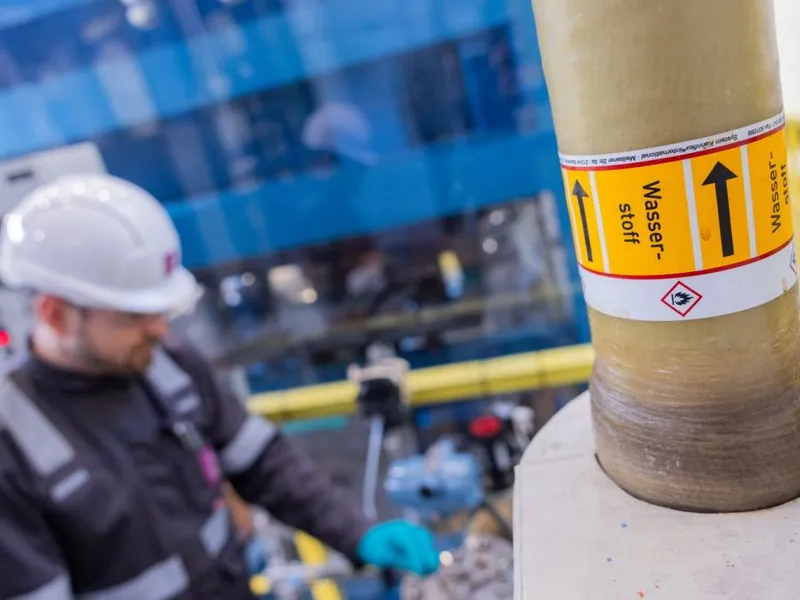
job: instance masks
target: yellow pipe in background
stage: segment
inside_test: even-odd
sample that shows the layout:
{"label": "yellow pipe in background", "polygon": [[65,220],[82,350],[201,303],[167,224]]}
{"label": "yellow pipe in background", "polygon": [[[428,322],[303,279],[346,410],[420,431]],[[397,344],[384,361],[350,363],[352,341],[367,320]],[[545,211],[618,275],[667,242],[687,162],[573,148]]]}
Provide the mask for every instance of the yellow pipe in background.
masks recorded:
{"label": "yellow pipe in background", "polygon": [[796,120],[789,120],[786,127],[788,147],[789,173],[790,186],[792,202],[792,213],[796,229],[800,224],[800,121]]}
{"label": "yellow pipe in background", "polygon": [[[591,372],[594,356],[590,344],[584,344],[468,362],[413,370],[406,379],[413,406],[425,406],[494,395],[585,383]],[[250,397],[248,405],[251,411],[277,421],[299,420],[353,414],[356,409],[357,386],[347,381],[296,388],[283,391],[257,394]]]}

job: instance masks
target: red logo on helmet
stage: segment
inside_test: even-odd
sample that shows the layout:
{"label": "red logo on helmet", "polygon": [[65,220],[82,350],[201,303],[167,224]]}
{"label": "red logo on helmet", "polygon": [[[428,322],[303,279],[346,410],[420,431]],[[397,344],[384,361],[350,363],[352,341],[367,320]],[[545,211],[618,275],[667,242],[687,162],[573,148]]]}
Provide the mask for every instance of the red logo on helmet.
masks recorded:
{"label": "red logo on helmet", "polygon": [[165,257],[164,265],[165,275],[169,276],[178,267],[179,263],[179,256],[178,252],[170,252]]}

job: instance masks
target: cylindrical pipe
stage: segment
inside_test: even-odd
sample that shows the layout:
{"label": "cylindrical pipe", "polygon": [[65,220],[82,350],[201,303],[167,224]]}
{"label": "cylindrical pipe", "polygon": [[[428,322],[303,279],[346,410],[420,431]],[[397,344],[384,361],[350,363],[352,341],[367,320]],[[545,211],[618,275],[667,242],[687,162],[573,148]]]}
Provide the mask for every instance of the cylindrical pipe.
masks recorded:
{"label": "cylindrical pipe", "polygon": [[[773,297],[744,310],[724,309],[757,292],[752,270],[720,268],[716,279],[709,279],[700,258],[713,250],[729,257],[734,240],[739,251],[749,243],[745,218],[770,223],[770,178],[778,184],[776,202],[785,242],[779,254],[793,251],[787,192],[783,189],[785,144],[781,134],[766,141],[770,148],[727,144],[751,133],[746,128],[772,118],[767,131],[779,132],[782,106],[772,0],[533,0],[540,46],[562,158],[628,152],[686,142],[739,129],[738,134],[713,141],[730,150],[695,160],[690,153],[670,164],[669,152],[661,153],[666,170],[641,180],[643,196],[633,196],[617,174],[598,169],[585,189],[572,188],[566,169],[567,195],[577,192],[600,212],[608,247],[602,247],[606,268],[594,278],[613,292],[625,284],[633,297],[622,300],[606,295],[608,303],[645,302],[645,285],[665,285],[663,298],[681,315],[669,317],[655,300],[646,317],[631,318],[623,312],[589,306],[596,361],[590,384],[598,459],[610,478],[634,496],[659,505],[698,511],[734,511],[758,509],[790,500],[800,494],[800,324],[798,320],[796,279],[786,270]],[[621,242],[649,242],[667,244],[677,264],[688,256],[690,273],[649,279],[640,262],[629,267],[640,279],[609,278],[615,252],[638,256]],[[658,198],[663,219],[670,209],[686,215],[686,234],[666,229],[649,238],[649,210],[657,207],[652,197]],[[717,282],[738,272],[741,297],[731,293],[714,309]],[[750,269],[761,269],[760,231],[758,223],[749,226]],[[722,223],[730,220],[743,231],[741,239],[723,235]],[[636,239],[626,230],[620,213],[635,214]],[[740,161],[738,168],[702,171],[719,158],[719,162]],[[579,214],[574,214],[575,248],[581,249]],[[701,208],[717,194],[717,207],[712,211]],[[679,286],[691,280],[691,290],[705,285],[699,295]],[[685,303],[697,301],[703,295],[690,318]],[[651,183],[659,181],[666,192],[657,196]],[[718,312],[702,319],[696,316],[711,307]],[[680,182],[668,195],[669,176]],[[747,186],[748,193],[732,191],[734,186]],[[583,269],[589,304],[589,275]],[[741,217],[733,204],[742,200]],[[638,174],[624,164],[633,180]],[[684,235],[682,246],[671,242]]]}
{"label": "cylindrical pipe", "polygon": [[380,466],[384,437],[385,423],[382,416],[373,416],[370,421],[370,428],[362,494],[363,510],[367,518],[374,522],[378,519],[376,500],[378,481],[380,474]]}

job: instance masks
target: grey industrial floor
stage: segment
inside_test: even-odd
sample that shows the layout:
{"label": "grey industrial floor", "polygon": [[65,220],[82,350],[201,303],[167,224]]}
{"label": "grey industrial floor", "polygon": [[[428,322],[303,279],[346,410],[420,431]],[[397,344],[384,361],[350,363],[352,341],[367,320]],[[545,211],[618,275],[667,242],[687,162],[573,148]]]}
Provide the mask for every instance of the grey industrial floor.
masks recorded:
{"label": "grey industrial floor", "polygon": [[[292,438],[310,454],[321,468],[328,473],[334,483],[346,489],[355,502],[361,503],[362,495],[364,468],[367,453],[368,427],[363,421],[353,417],[343,429],[323,430],[292,434]],[[376,499],[378,513],[381,518],[390,518],[398,513],[387,500],[379,487]],[[386,465],[385,459],[382,465],[379,483],[383,481]]]}

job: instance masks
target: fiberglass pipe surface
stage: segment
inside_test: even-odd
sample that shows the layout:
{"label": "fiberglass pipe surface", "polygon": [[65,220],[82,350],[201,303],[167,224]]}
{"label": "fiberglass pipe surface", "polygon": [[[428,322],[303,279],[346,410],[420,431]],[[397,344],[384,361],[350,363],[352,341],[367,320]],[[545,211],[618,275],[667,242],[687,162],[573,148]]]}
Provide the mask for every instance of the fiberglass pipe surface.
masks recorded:
{"label": "fiberglass pipe surface", "polygon": [[[687,510],[718,512],[753,510],[782,503],[800,495],[800,325],[798,321],[796,281],[788,277],[770,298],[747,310],[692,320],[634,320],[589,309],[596,360],[590,384],[597,454],[602,467],[618,485],[636,497],[655,504]],[[560,152],[566,155],[601,155],[679,143],[744,128],[779,115],[783,107],[771,0],[532,0]],[[699,212],[693,233],[708,242],[719,213]],[[786,244],[791,244],[789,208],[775,207],[787,230]],[[784,165],[770,163],[773,181],[783,182]],[[566,180],[567,195],[577,191],[589,200],[595,188],[577,189]],[[756,284],[747,275],[740,278],[743,293]],[[760,218],[757,189],[753,187],[756,218]],[[631,201],[628,197],[612,198],[613,206]],[[669,226],[662,233],[669,246]],[[758,184],[759,171],[749,175]],[[693,252],[690,242],[682,252]]]}

